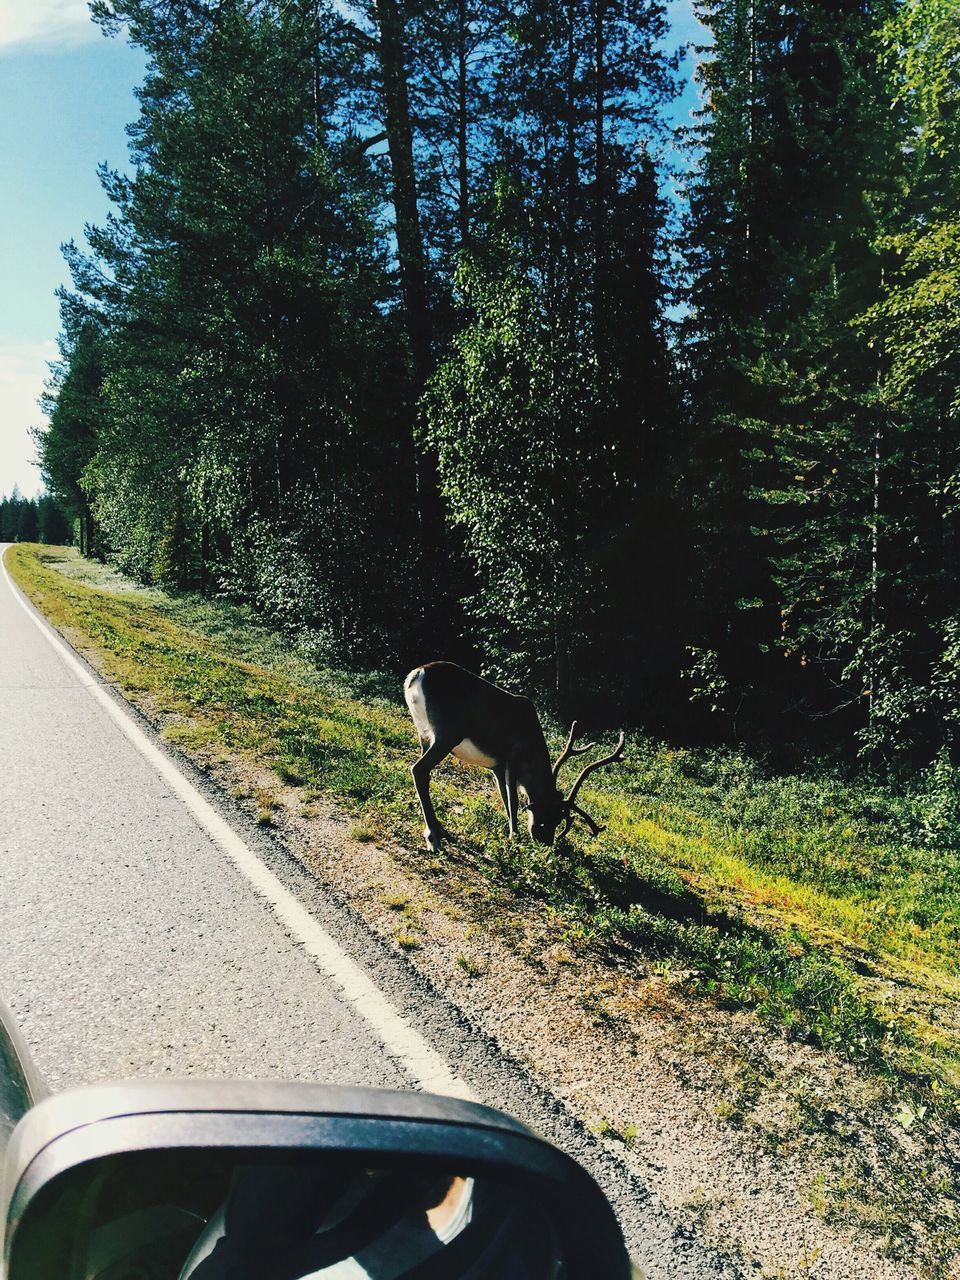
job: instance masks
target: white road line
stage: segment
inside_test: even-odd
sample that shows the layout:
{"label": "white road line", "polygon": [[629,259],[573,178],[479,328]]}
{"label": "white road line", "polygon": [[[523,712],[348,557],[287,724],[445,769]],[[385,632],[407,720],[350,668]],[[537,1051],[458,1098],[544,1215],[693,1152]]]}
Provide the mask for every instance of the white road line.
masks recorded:
{"label": "white road line", "polygon": [[397,1060],[416,1086],[427,1091],[473,1101],[478,1099],[471,1089],[453,1073],[447,1063],[391,1005],[376,985],[313,917],[224,820],[168,756],[159,750],[132,718],[87,671],[55,630],[35,613],[12,580],[0,554],[4,578],[17,601],[71,671],[138,750],[190,810],[200,826],[236,866],[290,934],[315,961],[319,969],[330,978],[382,1042],[389,1055]]}

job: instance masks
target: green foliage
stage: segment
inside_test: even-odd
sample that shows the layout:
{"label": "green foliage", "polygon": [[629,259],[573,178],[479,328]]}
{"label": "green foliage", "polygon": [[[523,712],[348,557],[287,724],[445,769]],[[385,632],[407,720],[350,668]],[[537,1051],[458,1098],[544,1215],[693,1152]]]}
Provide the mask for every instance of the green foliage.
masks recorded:
{"label": "green foliage", "polygon": [[[825,5],[714,3],[700,9],[716,41],[699,74],[710,97],[696,135],[704,152],[693,183],[688,231],[690,366],[702,459],[717,477],[695,475],[708,531],[721,533],[720,552],[708,550],[711,583],[729,619],[725,636],[714,630],[722,677],[817,720],[829,715],[872,756],[909,752],[928,760],[944,742],[954,751],[955,652],[951,639],[957,613],[955,476],[956,350],[956,3]],[[731,612],[731,602],[756,599],[759,607]]]}
{"label": "green foliage", "polygon": [[[62,384],[54,385],[52,431],[40,442],[53,462],[58,422],[67,418],[88,332],[96,335],[99,376],[78,481],[95,514],[102,542],[123,568],[144,581],[231,591],[254,601],[295,636],[305,632],[360,661],[381,641],[384,617],[401,633],[407,619],[402,566],[408,562],[412,522],[395,485],[411,464],[394,413],[397,334],[383,310],[385,230],[380,223],[373,169],[354,139],[317,115],[341,69],[318,53],[336,17],[322,6],[225,4],[212,14],[164,16],[156,6],[134,0],[111,11],[128,20],[150,60],[133,137],[134,176],[101,175],[117,211],[104,227],[90,231],[90,253],[67,247],[76,293],[63,297],[64,330],[81,334]],[[373,528],[364,519],[373,494],[378,500],[377,554],[383,573],[380,593],[357,591],[358,569],[371,557]],[[378,350],[380,377],[366,376],[370,350]],[[317,52],[314,67],[303,57],[304,41]]]}
{"label": "green foliage", "polygon": [[[505,676],[552,691],[562,706],[603,695],[604,684],[616,686],[618,702],[635,705],[650,694],[650,672],[641,657],[656,654],[659,637],[669,629],[683,547],[671,501],[668,449],[660,434],[671,406],[665,347],[653,294],[659,210],[652,167],[643,164],[619,199],[605,227],[605,261],[598,261],[595,242],[578,228],[575,246],[559,252],[542,226],[550,217],[546,193],[500,175],[491,211],[456,273],[457,301],[467,319],[431,381],[424,402],[423,440],[436,452],[441,490],[451,522],[461,533],[478,585],[467,604],[488,665]],[[622,257],[620,285],[605,292],[603,308],[583,285]],[[664,615],[652,620],[632,588],[661,589]]]}
{"label": "green foliage", "polygon": [[33,432],[45,485],[69,521],[77,524],[81,548],[88,554],[96,549],[89,485],[85,479],[85,471],[95,453],[98,433],[103,417],[104,342],[101,328],[93,318],[84,312],[78,315],[66,309],[60,344],[61,360],[52,367],[43,402],[49,416],[49,428]]}
{"label": "green foliage", "polygon": [[[425,401],[425,437],[437,453],[442,490],[452,521],[461,528],[481,587],[471,603],[486,650],[500,670],[541,684],[560,683],[571,644],[569,599],[570,583],[583,580],[590,566],[585,513],[596,497],[593,421],[602,409],[601,375],[596,357],[552,322],[547,298],[522,271],[508,242],[499,241],[504,268],[491,278],[476,260],[466,259],[457,275],[463,303],[474,319],[454,340],[453,351],[436,373]],[[590,625],[581,605],[577,624]]]}
{"label": "green foliage", "polygon": [[[666,185],[664,108],[674,88],[664,6],[530,0],[507,11],[480,0],[411,8],[392,0],[351,8],[308,0],[171,4],[155,0],[93,5],[105,30],[127,29],[148,59],[128,174],[101,174],[113,211],[82,247],[65,247],[74,287],[62,294],[61,356],[49,383],[50,428],[37,437],[45,480],[90,554],[107,555],[138,579],[248,601],[315,657],[397,669],[443,651],[550,694],[559,709],[601,723],[629,720],[678,735],[806,744],[927,765],[943,747],[956,764],[960,721],[960,445],[957,0],[863,0],[843,4],[706,1],[697,7],[713,39],[697,70],[705,97],[692,128],[682,247]],[[680,306],[669,315],[681,247],[685,277]]]}
{"label": "green foliage", "polygon": [[933,848],[954,849],[960,839],[960,769],[952,763],[946,749],[941,749],[934,761],[915,781],[908,798],[908,820],[905,833],[907,838]]}
{"label": "green foliage", "polygon": [[957,176],[960,153],[960,7],[955,0],[909,0],[881,31],[882,59],[893,99],[902,113],[906,177],[897,215],[876,246],[890,261],[881,295],[856,321],[858,334],[884,358],[877,397],[885,418],[883,528],[890,567],[885,574],[886,612],[894,616],[880,638],[892,660],[878,663],[879,701],[864,741],[948,747],[955,761],[959,743],[957,709],[960,676],[958,554],[960,543],[960,436],[960,362],[957,339],[960,311],[960,186]]}
{"label": "green foliage", "polygon": [[23,498],[15,484],[10,496],[0,496],[0,542],[39,542],[47,544],[62,544],[71,540],[64,511],[54,498],[45,493],[36,499]]}

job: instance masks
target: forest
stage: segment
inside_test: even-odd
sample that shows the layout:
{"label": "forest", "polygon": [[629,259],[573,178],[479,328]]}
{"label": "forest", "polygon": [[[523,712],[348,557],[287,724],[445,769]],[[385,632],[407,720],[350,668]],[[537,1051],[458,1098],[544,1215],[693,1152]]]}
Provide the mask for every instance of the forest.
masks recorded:
{"label": "forest", "polygon": [[105,33],[132,40],[148,57],[126,172],[102,171],[113,212],[65,250],[73,285],[61,292],[60,356],[47,389],[49,428],[37,434],[43,475],[85,554],[110,559],[138,580],[246,602],[320,662],[398,672],[429,658],[452,657],[600,727],[624,721],[661,735],[951,770],[960,760],[960,1],[951,0],[703,0],[695,6],[706,36],[696,55],[700,105],[686,124],[672,126],[682,64],[662,0],[96,0],[91,9]]}
{"label": "forest", "polygon": [[24,497],[15,484],[10,496],[0,495],[0,543],[15,542],[38,542],[48,544],[61,544],[69,540],[71,535],[68,522],[58,501],[46,493],[34,499]]}

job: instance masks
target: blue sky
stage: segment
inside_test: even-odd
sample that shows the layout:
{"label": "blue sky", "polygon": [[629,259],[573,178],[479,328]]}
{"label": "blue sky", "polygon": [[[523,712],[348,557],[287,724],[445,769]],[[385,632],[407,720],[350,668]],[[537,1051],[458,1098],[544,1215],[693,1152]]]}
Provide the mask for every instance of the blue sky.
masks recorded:
{"label": "blue sky", "polygon": [[[55,359],[58,312],[55,290],[67,274],[58,246],[64,241],[82,238],[84,223],[101,221],[108,209],[95,172],[100,163],[123,167],[127,156],[124,126],[137,114],[133,90],[143,74],[143,57],[119,38],[106,39],[89,20],[85,0],[0,0],[0,155],[3,167],[0,195],[0,492],[9,493],[15,484],[28,495],[41,488],[29,429],[44,422],[36,401],[42,391],[48,361]],[[696,39],[699,29],[692,15],[691,0],[669,0],[676,42]],[[675,118],[686,119],[696,94],[690,86],[676,107]]]}
{"label": "blue sky", "polygon": [[0,155],[3,167],[0,195],[0,493],[9,493],[15,483],[28,495],[41,487],[28,428],[44,422],[36,401],[42,390],[48,360],[57,358],[58,306],[53,292],[66,277],[59,247],[62,241],[82,238],[84,223],[103,219],[107,206],[95,172],[102,161],[119,167],[126,159],[125,124],[137,114],[132,90],[142,76],[143,57],[120,39],[107,39],[89,20],[85,0],[0,0]]}

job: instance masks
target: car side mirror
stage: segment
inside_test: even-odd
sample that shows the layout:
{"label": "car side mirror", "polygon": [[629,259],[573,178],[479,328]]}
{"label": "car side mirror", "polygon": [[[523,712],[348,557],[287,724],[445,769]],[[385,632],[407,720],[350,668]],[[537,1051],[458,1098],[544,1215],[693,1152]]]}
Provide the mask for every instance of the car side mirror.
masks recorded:
{"label": "car side mirror", "polygon": [[576,1162],[508,1117],[476,1104],[423,1094],[312,1085],[191,1080],[93,1086],[44,1099],[21,1119],[7,1147],[2,1176],[3,1280],[412,1280],[628,1280],[631,1268],[616,1217],[599,1188]]}

